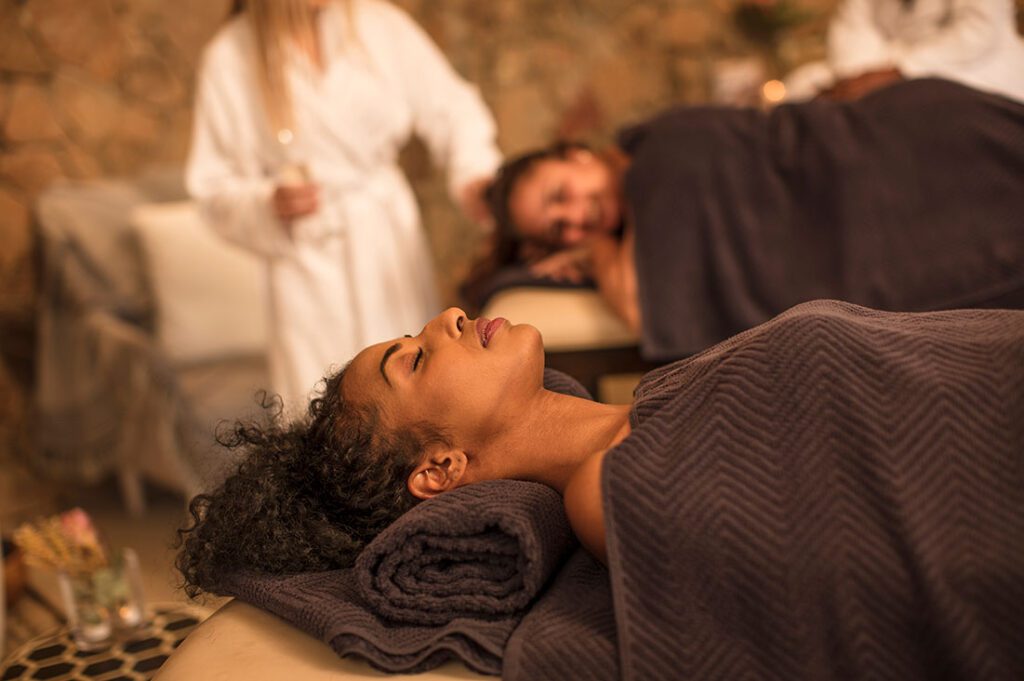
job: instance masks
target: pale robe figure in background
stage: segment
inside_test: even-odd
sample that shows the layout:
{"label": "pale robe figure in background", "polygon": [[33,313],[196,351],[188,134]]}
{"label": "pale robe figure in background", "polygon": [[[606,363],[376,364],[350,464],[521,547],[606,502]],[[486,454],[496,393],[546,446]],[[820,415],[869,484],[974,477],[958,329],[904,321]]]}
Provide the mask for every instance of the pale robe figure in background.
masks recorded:
{"label": "pale robe figure in background", "polygon": [[794,70],[785,80],[787,100],[803,100],[851,84],[849,98],[856,98],[894,79],[937,77],[1024,102],[1024,42],[1016,32],[1014,0],[843,0],[830,23],[827,40],[827,61],[808,64]]}
{"label": "pale robe figure in background", "polygon": [[[256,25],[249,15],[260,7],[252,0],[247,11],[226,24],[206,48],[198,81],[193,139],[186,175],[188,189],[204,208],[210,224],[223,237],[265,258],[270,302],[268,355],[272,386],[289,412],[305,407],[310,392],[338,357],[349,357],[367,344],[419,330],[440,308],[431,254],[411,188],[396,162],[400,150],[414,131],[425,141],[435,161],[447,167],[451,195],[464,200],[501,162],[493,119],[475,88],[460,78],[426,34],[403,11],[380,0],[354,0],[350,3],[292,0],[293,12],[313,12],[310,33],[316,51],[302,50],[298,42],[286,46],[282,72],[291,106],[284,116],[273,116],[277,100],[263,97]],[[289,215],[278,202],[281,196],[313,201]]]}

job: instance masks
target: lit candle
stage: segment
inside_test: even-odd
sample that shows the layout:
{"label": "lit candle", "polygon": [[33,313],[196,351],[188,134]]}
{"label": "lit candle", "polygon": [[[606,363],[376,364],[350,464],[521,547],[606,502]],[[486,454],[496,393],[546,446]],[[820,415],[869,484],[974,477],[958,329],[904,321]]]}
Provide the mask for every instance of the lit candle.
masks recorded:
{"label": "lit candle", "polygon": [[769,80],[763,84],[761,91],[763,100],[767,106],[771,106],[779,103],[786,97],[786,86],[781,80]]}

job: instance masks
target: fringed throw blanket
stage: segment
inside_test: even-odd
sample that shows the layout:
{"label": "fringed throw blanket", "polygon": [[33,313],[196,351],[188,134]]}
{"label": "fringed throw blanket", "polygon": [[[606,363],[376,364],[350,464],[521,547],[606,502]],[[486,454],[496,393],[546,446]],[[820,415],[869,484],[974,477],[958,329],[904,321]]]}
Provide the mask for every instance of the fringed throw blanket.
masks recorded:
{"label": "fringed throw blanket", "polygon": [[695,679],[1024,679],[1024,312],[964,311],[910,315],[877,312],[841,303],[820,301],[803,305],[695,357],[649,374],[638,389],[633,434],[607,455],[603,469],[604,501],[622,680]]}
{"label": "fringed throw blanket", "polygon": [[670,360],[686,356],[762,322],[796,304],[816,298],[834,298],[885,310],[916,311],[970,307],[1024,307],[1024,105],[945,81],[921,80],[896,85],[849,104],[822,101],[777,107],[771,113],[714,107],[676,109],[621,134],[620,143],[632,158],[624,189],[636,226],[636,263],[642,324],[642,352],[650,360]]}

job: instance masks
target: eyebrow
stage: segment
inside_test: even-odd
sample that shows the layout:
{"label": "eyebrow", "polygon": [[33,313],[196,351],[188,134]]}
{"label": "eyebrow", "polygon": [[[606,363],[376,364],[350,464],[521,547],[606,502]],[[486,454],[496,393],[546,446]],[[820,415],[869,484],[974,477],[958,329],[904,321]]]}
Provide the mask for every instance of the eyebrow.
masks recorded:
{"label": "eyebrow", "polygon": [[380,372],[389,388],[391,385],[390,381],[385,371],[385,364],[395,352],[399,350],[402,344],[396,342],[385,350],[379,366]]}

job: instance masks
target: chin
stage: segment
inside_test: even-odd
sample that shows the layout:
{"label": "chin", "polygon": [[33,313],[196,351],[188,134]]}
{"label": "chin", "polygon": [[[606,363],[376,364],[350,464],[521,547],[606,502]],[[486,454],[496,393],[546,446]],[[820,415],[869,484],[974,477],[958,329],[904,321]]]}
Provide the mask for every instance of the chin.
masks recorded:
{"label": "chin", "polygon": [[542,335],[539,329],[529,324],[519,324],[514,327],[514,331],[520,332],[526,338],[526,342],[530,349],[530,353],[539,355],[542,364],[543,362],[544,348]]}
{"label": "chin", "polygon": [[516,335],[519,348],[519,365],[523,367],[522,375],[537,379],[538,385],[543,384],[544,352],[542,333],[535,327],[528,324],[517,324],[510,329],[511,333]]}

